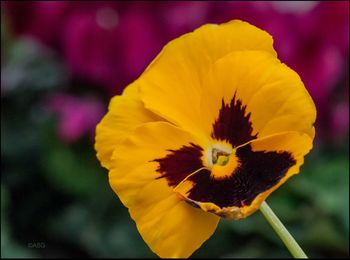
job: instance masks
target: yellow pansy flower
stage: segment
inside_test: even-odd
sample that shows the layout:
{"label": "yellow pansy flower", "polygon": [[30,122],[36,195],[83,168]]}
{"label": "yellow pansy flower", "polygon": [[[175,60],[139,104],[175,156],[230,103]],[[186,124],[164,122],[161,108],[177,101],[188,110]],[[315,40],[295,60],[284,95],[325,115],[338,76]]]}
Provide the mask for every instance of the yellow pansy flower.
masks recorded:
{"label": "yellow pansy flower", "polygon": [[141,235],[152,251],[161,257],[188,257],[213,234],[221,218],[241,219],[248,216],[258,210],[262,202],[291,176],[298,173],[305,156],[311,149],[315,133],[313,125],[316,117],[315,106],[297,73],[281,62],[273,48],[273,39],[268,33],[242,21],[235,20],[221,25],[207,24],[168,43],[137,80],[128,86],[120,96],[116,96],[111,100],[108,112],[97,127],[95,148],[101,164],[109,170],[109,183],[129,211]]}

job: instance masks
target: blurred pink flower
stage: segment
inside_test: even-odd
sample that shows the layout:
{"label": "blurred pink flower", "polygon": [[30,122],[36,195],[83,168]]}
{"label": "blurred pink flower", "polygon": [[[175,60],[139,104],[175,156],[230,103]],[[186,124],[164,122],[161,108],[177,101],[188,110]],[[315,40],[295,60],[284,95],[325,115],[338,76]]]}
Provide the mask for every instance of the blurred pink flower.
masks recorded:
{"label": "blurred pink flower", "polygon": [[103,103],[90,97],[83,98],[61,93],[56,93],[47,97],[45,101],[45,106],[48,111],[57,115],[58,117],[58,135],[64,142],[69,143],[76,141],[84,135],[88,135],[93,139],[96,124],[99,122],[105,112]]}
{"label": "blurred pink flower", "polygon": [[69,2],[63,1],[4,1],[4,9],[10,21],[10,27],[15,34],[32,36],[47,44],[58,46],[58,42],[60,38],[60,31],[65,21],[64,17],[68,14]]}
{"label": "blurred pink flower", "polygon": [[122,13],[116,8],[101,6],[87,12],[80,11],[68,18],[63,33],[63,43],[62,48],[67,62],[75,73],[81,77],[100,83],[107,88],[110,94],[119,94],[125,86],[137,77],[151,60],[155,57],[160,48],[160,43],[154,28],[150,14],[137,8],[129,9]]}
{"label": "blurred pink flower", "polygon": [[348,99],[346,102],[342,102],[335,104],[332,112],[333,112],[331,119],[332,120],[331,125],[331,133],[334,138],[341,141],[343,136],[344,136],[348,133],[349,127],[349,108]]}
{"label": "blurred pink flower", "polygon": [[105,88],[109,95],[119,94],[127,84],[134,80],[145,68],[148,63],[156,56],[164,42],[161,42],[156,29],[156,25],[151,13],[152,4],[138,3],[128,4],[116,1],[85,1],[73,2],[65,1],[61,2],[49,1],[32,2],[28,1],[5,2],[5,10],[10,20],[11,27],[14,33],[34,37],[59,51],[67,64],[78,78],[95,83]]}
{"label": "blurred pink flower", "polygon": [[158,21],[157,24],[163,32],[167,32],[165,34],[163,33],[164,40],[167,42],[185,33],[192,31],[207,22],[211,9],[214,4],[209,1],[164,1],[159,4],[158,10],[154,12]]}
{"label": "blurred pink flower", "polygon": [[333,98],[331,110],[329,118],[328,127],[330,129],[327,138],[332,137],[334,142],[339,143],[344,142],[344,137],[349,135],[349,75],[348,73],[344,81],[340,84],[337,95]]}

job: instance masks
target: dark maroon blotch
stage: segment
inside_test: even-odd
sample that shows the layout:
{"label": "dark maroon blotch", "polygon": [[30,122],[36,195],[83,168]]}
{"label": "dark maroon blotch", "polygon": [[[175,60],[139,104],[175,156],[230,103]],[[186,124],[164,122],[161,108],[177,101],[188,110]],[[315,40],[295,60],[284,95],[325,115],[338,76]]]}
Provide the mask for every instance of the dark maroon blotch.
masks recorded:
{"label": "dark maroon blotch", "polygon": [[246,114],[246,108],[239,99],[236,99],[236,93],[233,98],[229,104],[225,104],[223,99],[222,102],[222,106],[219,112],[218,118],[215,121],[213,125],[213,131],[211,135],[214,139],[221,140],[225,140],[229,142],[234,148],[249,141],[256,138],[258,135],[252,135],[252,125],[250,121],[250,113]]}
{"label": "dark maroon blotch", "polygon": [[290,167],[296,163],[290,153],[286,152],[267,152],[261,151],[257,152],[253,152],[250,145],[247,145],[237,149],[236,154],[240,162],[240,166],[235,170],[231,176],[221,180],[210,177],[210,171],[203,170],[188,178],[194,183],[194,187],[189,192],[188,197],[193,200],[201,202],[212,202],[221,207],[236,206],[241,207],[245,205],[250,205],[256,196],[277,184],[285,175]]}
{"label": "dark maroon blotch", "polygon": [[[191,200],[202,202],[211,202],[221,207],[250,205],[257,195],[269,189],[278,183],[285,175],[290,167],[297,163],[290,153],[284,152],[261,151],[257,152],[252,151],[250,143],[237,149],[236,154],[240,163],[238,168],[233,172],[231,176],[223,179],[214,179],[210,176],[211,172],[205,168],[188,178],[194,184],[193,188],[189,191],[188,196]],[[222,105],[217,119],[213,125],[212,138],[219,140],[227,140],[234,148],[251,140],[256,139],[257,135],[252,135],[252,125],[250,121],[250,113],[246,113],[246,106],[243,106],[241,101],[235,95],[229,104],[225,104],[222,100]],[[163,158],[153,160],[159,163],[157,171],[162,174],[159,178],[166,178],[169,186],[174,187],[195,171],[203,167],[201,159],[204,150],[199,146],[191,143],[176,150],[168,150],[170,153]]]}
{"label": "dark maroon blotch", "polygon": [[157,171],[162,174],[159,178],[166,178],[168,182],[169,186],[175,187],[190,174],[195,171],[202,167],[203,167],[201,159],[203,149],[199,146],[192,143],[190,145],[181,147],[179,150],[167,150],[171,152],[164,158],[156,159],[153,161],[160,163]]}

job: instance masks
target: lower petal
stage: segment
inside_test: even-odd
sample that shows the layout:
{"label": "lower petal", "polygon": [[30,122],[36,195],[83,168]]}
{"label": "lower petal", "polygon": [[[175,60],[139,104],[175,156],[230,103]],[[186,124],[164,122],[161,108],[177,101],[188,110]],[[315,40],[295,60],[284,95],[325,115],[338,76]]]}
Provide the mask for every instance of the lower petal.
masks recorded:
{"label": "lower petal", "polygon": [[[229,156],[236,160],[233,164],[229,162],[224,166],[220,166],[214,165],[211,170],[204,169],[193,174],[187,178],[174,189],[192,204],[201,208],[205,211],[212,212],[222,217],[237,219],[243,218],[255,212],[270,193],[276,189],[294,174],[298,173],[300,167],[303,163],[305,155],[309,152],[312,147],[312,139],[306,134],[295,132],[285,132],[254,140],[236,149],[234,156]],[[222,168],[219,176],[216,175],[218,166]],[[227,174],[221,173],[227,169]],[[236,165],[233,170],[232,165]]]}
{"label": "lower petal", "polygon": [[179,258],[188,257],[205,241],[213,234],[219,221],[218,217],[193,207],[174,192],[167,178],[163,178],[164,174],[159,170],[160,162],[154,159],[161,158],[166,158],[172,151],[179,150],[184,146],[197,141],[189,134],[166,122],[155,122],[145,124],[135,129],[134,133],[118,145],[112,157],[112,165],[109,177],[111,186],[123,203],[129,210],[131,216],[135,222],[141,235],[150,248],[158,255],[166,258],[175,257]]}

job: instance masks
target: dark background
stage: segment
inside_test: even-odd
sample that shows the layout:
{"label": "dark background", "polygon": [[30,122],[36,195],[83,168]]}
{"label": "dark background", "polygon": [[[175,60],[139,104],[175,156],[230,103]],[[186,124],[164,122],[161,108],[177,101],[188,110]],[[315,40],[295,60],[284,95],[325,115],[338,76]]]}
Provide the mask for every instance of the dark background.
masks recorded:
{"label": "dark background", "polygon": [[[167,42],[206,23],[220,23],[235,19],[245,20],[269,32],[274,37],[275,47],[281,60],[298,72],[316,103],[318,114],[316,129],[315,147],[307,157],[299,175],[293,178],[270,196],[267,201],[310,257],[349,257],[349,148],[348,143],[349,95],[349,1],[301,2],[139,2],[11,2],[1,1],[1,244],[1,257],[155,257],[141,238],[127,211],[109,187],[106,170],[99,165],[93,148],[95,127],[106,111],[109,100],[139,75]],[[222,221],[214,234],[192,257],[290,257],[288,251],[259,212],[241,221]]]}

